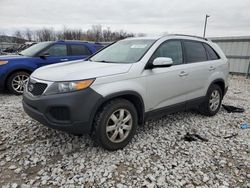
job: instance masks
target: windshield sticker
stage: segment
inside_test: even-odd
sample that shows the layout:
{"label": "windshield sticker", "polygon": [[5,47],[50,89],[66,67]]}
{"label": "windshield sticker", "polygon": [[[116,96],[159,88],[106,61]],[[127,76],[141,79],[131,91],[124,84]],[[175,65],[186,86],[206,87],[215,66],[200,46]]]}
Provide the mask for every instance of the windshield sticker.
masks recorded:
{"label": "windshield sticker", "polygon": [[148,46],[144,44],[138,44],[136,45],[132,45],[131,48],[144,48]]}

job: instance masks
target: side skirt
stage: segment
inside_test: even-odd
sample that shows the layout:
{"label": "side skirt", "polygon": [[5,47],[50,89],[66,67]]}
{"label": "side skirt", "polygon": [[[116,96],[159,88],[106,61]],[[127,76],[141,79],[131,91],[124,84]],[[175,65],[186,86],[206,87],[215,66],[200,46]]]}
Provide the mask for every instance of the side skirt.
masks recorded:
{"label": "side skirt", "polygon": [[204,103],[205,97],[200,97],[195,99],[194,99],[184,102],[172,105],[158,109],[153,110],[145,113],[145,121],[151,119],[156,119],[162,117],[162,116],[178,112],[185,111],[189,110],[190,109],[198,108],[200,104]]}

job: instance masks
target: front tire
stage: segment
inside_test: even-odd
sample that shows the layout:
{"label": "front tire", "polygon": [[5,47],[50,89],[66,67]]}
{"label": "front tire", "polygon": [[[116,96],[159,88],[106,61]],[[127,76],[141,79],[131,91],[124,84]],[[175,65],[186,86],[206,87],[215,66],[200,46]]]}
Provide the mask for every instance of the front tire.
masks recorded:
{"label": "front tire", "polygon": [[137,126],[138,119],[137,112],[134,106],[130,101],[123,99],[115,99],[105,104],[98,112],[94,120],[94,127],[93,134],[96,142],[100,145],[106,149],[111,151],[121,149],[125,147],[131,140],[135,133]]}
{"label": "front tire", "polygon": [[209,87],[206,97],[205,98],[204,104],[203,102],[200,106],[200,110],[201,114],[208,116],[212,116],[216,115],[220,108],[223,96],[222,93],[222,91],[219,85],[214,84]]}
{"label": "front tire", "polygon": [[26,84],[30,75],[30,74],[24,71],[20,71],[16,72],[10,75],[7,80],[7,87],[10,92],[17,95],[22,95]]}

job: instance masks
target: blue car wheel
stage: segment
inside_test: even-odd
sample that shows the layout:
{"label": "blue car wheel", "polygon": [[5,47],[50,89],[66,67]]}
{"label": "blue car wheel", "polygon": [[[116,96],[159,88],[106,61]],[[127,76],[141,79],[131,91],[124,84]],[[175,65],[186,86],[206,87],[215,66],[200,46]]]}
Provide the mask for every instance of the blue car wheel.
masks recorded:
{"label": "blue car wheel", "polygon": [[14,94],[19,95],[23,94],[24,89],[30,75],[29,73],[22,71],[18,72],[13,73],[8,79],[7,82],[7,87],[10,92]]}

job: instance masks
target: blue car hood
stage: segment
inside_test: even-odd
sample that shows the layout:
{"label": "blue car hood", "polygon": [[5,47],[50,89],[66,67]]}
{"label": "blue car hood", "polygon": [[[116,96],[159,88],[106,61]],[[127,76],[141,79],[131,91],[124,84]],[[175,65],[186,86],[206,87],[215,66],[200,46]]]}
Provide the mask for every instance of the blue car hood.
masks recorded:
{"label": "blue car hood", "polygon": [[17,55],[3,55],[5,56],[0,56],[0,60],[4,61],[8,61],[12,62],[13,59],[13,61],[18,60],[22,60],[29,59],[32,57]]}

